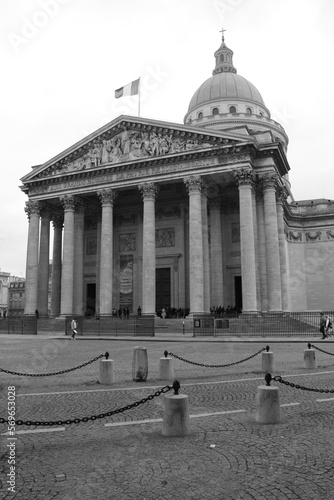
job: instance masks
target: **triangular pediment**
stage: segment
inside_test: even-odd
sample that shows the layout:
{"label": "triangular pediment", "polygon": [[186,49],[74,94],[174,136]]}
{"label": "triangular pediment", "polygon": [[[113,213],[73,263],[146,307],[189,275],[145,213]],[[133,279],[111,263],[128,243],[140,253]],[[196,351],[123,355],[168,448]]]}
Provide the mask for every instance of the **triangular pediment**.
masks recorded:
{"label": "triangular pediment", "polygon": [[31,172],[21,179],[24,184],[43,179],[88,170],[98,169],[128,162],[134,162],[166,156],[182,155],[199,150],[209,150],[216,147],[229,146],[246,142],[241,137],[228,132],[210,130],[192,126],[122,115],[45,163],[34,168]]}

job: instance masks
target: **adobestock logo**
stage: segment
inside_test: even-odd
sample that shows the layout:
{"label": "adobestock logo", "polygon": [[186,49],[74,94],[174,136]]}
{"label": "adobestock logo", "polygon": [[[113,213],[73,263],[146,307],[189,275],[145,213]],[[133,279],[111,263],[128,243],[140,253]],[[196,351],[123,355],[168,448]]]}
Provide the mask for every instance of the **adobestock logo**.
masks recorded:
{"label": "adobestock logo", "polygon": [[226,14],[232,12],[239,6],[243,3],[243,0],[223,0],[225,1],[218,0],[214,0],[212,4],[218,16],[222,21],[226,19],[225,18]]}
{"label": "adobestock logo", "polygon": [[39,34],[40,30],[46,27],[51,19],[55,17],[59,12],[61,6],[68,4],[70,0],[40,0],[39,2],[40,10],[37,10],[29,19],[23,16],[20,34],[11,32],[6,35],[10,42],[14,52],[18,53],[20,49],[24,47],[34,38]]}

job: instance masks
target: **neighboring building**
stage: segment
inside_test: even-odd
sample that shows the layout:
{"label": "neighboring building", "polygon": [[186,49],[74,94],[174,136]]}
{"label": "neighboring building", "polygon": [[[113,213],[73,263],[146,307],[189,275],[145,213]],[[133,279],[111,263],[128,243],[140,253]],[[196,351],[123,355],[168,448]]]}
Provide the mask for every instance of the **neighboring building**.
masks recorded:
{"label": "neighboring building", "polygon": [[330,200],[294,201],[288,175],[290,168],[287,158],[288,138],[282,126],[274,120],[255,86],[237,73],[233,63],[233,53],[226,45],[223,37],[221,46],[215,53],[216,64],[212,76],[202,84],[192,97],[183,125],[138,117],[120,116],[42,165],[36,166],[22,180],[22,189],[29,198],[26,208],[29,220],[25,315],[33,315],[37,308],[42,316],[48,313],[50,221],[53,225],[51,316],[92,314],[111,315],[113,308],[126,307],[135,313],[140,305],[143,314],[151,314],[164,307],[189,308],[191,313],[208,313],[211,306],[236,306],[249,313],[331,309],[334,284],[334,202]]}
{"label": "neighboring building", "polygon": [[7,314],[8,306],[8,298],[9,296],[8,291],[9,285],[10,273],[6,272],[4,272],[0,270],[0,317],[2,318]]}
{"label": "neighboring building", "polygon": [[17,316],[21,316],[24,314],[25,300],[25,281],[21,278],[12,277],[14,278],[9,284],[9,290],[8,313],[8,317]]}

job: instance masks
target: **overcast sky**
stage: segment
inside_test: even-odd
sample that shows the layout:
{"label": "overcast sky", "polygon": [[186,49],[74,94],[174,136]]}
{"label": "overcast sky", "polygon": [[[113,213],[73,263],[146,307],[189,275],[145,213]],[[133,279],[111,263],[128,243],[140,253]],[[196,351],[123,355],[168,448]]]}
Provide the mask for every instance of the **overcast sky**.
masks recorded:
{"label": "overcast sky", "polygon": [[30,172],[31,166],[43,163],[106,123],[123,114],[137,115],[137,97],[114,99],[114,90],[140,77],[143,82],[140,115],[144,117],[182,123],[191,97],[199,86],[213,74],[215,50],[220,46],[222,25],[225,29],[225,42],[234,52],[234,64],[238,72],[257,87],[272,115],[285,128],[290,140],[288,154],[292,191],[296,200],[322,198],[334,199],[334,164],[332,151],[334,103],[333,51],[334,47],[334,2],[330,0],[2,0],[0,4],[1,46],[1,109],[2,167],[0,226],[0,269],[18,276],[25,276],[27,232],[28,224],[24,209],[27,198],[19,188],[21,178]]}

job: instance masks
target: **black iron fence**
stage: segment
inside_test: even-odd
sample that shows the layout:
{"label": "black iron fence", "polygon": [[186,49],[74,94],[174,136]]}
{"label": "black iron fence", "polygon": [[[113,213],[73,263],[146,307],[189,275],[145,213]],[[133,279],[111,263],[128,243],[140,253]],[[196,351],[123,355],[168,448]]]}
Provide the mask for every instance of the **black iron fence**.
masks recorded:
{"label": "black iron fence", "polygon": [[[225,335],[230,335],[234,333],[244,336],[301,336],[299,335],[313,337],[320,336],[319,328],[320,322],[320,311],[303,311],[301,312],[281,313],[256,315],[250,314],[242,314],[237,318],[230,318],[228,328],[219,328],[218,321],[216,320],[215,330],[214,334],[222,336]],[[324,312],[331,317],[334,317],[334,311]]]}
{"label": "black iron fence", "polygon": [[[303,311],[301,312],[281,313],[251,314],[243,313],[238,316],[232,317],[214,318],[204,315],[194,317],[193,328],[193,336],[231,336],[235,335],[244,337],[251,336],[303,336],[314,337],[321,336],[319,329],[320,321],[320,311]],[[326,314],[334,321],[334,311],[322,311]]]}
{"label": "black iron fence", "polygon": [[89,335],[89,334],[101,336],[105,335],[120,336],[154,336],[155,334],[154,315],[145,315],[143,316],[130,316],[129,319],[121,319],[113,317],[103,317],[103,316],[92,318],[83,318],[82,323],[82,330],[78,329],[78,334]]}

